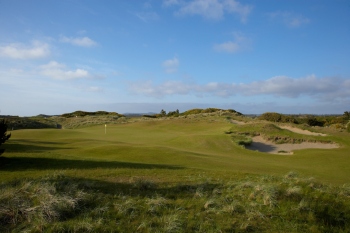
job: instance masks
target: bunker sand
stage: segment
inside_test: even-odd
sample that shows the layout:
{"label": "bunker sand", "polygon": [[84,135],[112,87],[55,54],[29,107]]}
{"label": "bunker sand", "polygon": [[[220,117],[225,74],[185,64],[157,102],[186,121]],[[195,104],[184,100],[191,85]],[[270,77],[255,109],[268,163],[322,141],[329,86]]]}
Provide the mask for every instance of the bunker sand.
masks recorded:
{"label": "bunker sand", "polygon": [[297,128],[289,126],[279,126],[280,128],[289,130],[290,131],[300,134],[308,135],[317,136],[328,136],[325,134],[312,132],[307,130],[304,130]]}
{"label": "bunker sand", "polygon": [[245,125],[246,123],[242,121],[235,120],[231,120],[232,125],[233,124],[240,125]]}
{"label": "bunker sand", "polygon": [[295,150],[306,149],[334,149],[340,147],[336,144],[322,143],[313,143],[305,142],[298,144],[276,144],[272,142],[266,140],[261,136],[255,136],[257,137],[253,137],[253,141],[250,145],[246,147],[247,149],[252,150],[269,153],[274,154],[293,154],[294,149]]}

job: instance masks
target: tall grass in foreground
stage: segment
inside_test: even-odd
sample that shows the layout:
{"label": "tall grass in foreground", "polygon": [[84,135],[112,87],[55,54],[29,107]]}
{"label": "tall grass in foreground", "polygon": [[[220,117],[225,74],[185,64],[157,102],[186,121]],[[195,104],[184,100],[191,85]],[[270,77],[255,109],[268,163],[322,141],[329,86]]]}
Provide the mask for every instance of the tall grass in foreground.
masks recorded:
{"label": "tall grass in foreground", "polygon": [[248,176],[227,181],[214,181],[209,177],[190,177],[180,183],[168,183],[156,182],[150,179],[132,179],[119,183],[68,177],[64,175],[53,175],[37,179],[25,179],[18,181],[0,184],[0,232],[7,232],[186,232],[350,232],[350,186],[334,187],[321,184],[311,179],[300,178],[297,173],[288,173],[285,177],[267,176]]}

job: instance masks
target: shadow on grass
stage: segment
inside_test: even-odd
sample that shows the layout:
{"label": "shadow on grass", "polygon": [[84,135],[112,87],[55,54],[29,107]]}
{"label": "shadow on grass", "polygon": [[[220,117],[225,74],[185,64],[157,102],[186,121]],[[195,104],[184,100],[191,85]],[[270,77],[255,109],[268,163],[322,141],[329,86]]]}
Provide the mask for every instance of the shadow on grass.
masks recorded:
{"label": "shadow on grass", "polygon": [[[11,140],[11,142],[6,144],[3,146],[7,153],[15,153],[19,152],[24,153],[37,153],[46,152],[51,150],[66,149],[72,149],[70,148],[64,147],[65,143],[55,142],[47,142],[24,140]],[[47,144],[50,146],[44,146],[39,144]]]}
{"label": "shadow on grass", "polygon": [[[152,197],[160,195],[170,199],[185,198],[193,198],[197,191],[200,189],[202,194],[210,195],[215,188],[222,187],[222,184],[218,183],[211,183],[199,181],[195,183],[189,184],[171,184],[153,181],[148,178],[142,177],[132,177],[128,180],[122,181],[115,181],[117,182],[102,180],[79,177],[72,177],[64,175],[51,175],[47,177],[35,179],[28,179],[37,182],[41,182],[44,180],[55,185],[58,192],[65,192],[68,187],[73,187],[75,188],[91,194],[97,194],[97,196],[106,195],[125,195],[131,197]],[[9,184],[18,184],[19,180],[15,180],[5,184],[0,184],[0,189]]]}
{"label": "shadow on grass", "polygon": [[120,168],[143,169],[184,169],[180,166],[176,166],[159,164],[131,163],[132,162],[105,161],[81,160],[58,159],[50,158],[16,157],[0,157],[0,170],[5,171],[11,171],[34,170],[46,170],[77,169],[89,169],[102,168],[115,169]]}

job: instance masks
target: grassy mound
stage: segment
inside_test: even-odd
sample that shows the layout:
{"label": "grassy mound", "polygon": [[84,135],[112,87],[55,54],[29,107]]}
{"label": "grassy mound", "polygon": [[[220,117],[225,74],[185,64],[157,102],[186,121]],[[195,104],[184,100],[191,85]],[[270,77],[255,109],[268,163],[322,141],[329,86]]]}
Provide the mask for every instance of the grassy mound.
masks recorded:
{"label": "grassy mound", "polygon": [[310,142],[333,143],[329,138],[316,136],[297,134],[285,129],[283,129],[274,124],[268,123],[260,123],[255,122],[250,124],[240,125],[234,125],[229,131],[225,132],[231,134],[233,138],[241,138],[244,136],[246,142],[251,137],[261,135],[265,139],[273,142],[278,144],[287,143],[295,143]]}
{"label": "grassy mound", "polygon": [[6,118],[6,119],[8,126],[8,130],[29,129],[34,129],[53,128],[57,128],[57,123],[46,117],[36,116],[38,117],[12,117]]}

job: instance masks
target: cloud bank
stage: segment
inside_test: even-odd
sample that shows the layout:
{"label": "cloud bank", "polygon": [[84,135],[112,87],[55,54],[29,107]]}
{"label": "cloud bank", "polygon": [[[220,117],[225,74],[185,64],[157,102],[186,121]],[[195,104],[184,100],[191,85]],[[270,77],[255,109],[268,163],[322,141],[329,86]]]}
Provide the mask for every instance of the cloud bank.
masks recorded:
{"label": "cloud bank", "polygon": [[4,46],[0,46],[0,56],[9,58],[14,59],[19,59],[23,60],[28,59],[37,59],[47,57],[50,53],[49,45],[48,44],[37,41],[33,41],[29,46],[24,45],[20,43],[14,43]]}
{"label": "cloud bank", "polygon": [[199,96],[213,96],[228,97],[238,95],[248,96],[269,95],[278,97],[295,98],[305,96],[331,102],[341,99],[350,99],[350,80],[335,77],[331,78],[318,78],[314,75],[310,75],[302,78],[293,78],[285,76],[278,76],[265,80],[248,83],[226,83],[212,82],[205,84],[199,84],[187,83],[180,81],[167,81],[160,84],[154,84],[150,81],[144,82],[137,82],[129,84],[129,90],[133,93],[159,98],[171,95],[186,95],[193,94]]}
{"label": "cloud bank", "polygon": [[246,22],[249,15],[252,11],[253,7],[249,5],[245,5],[235,0],[196,0],[185,2],[186,1],[168,0],[163,1],[163,5],[167,7],[174,6],[179,6],[179,9],[174,13],[181,16],[190,15],[198,15],[211,20],[219,20],[223,18],[226,13],[233,14],[237,15],[240,19],[241,22]]}

